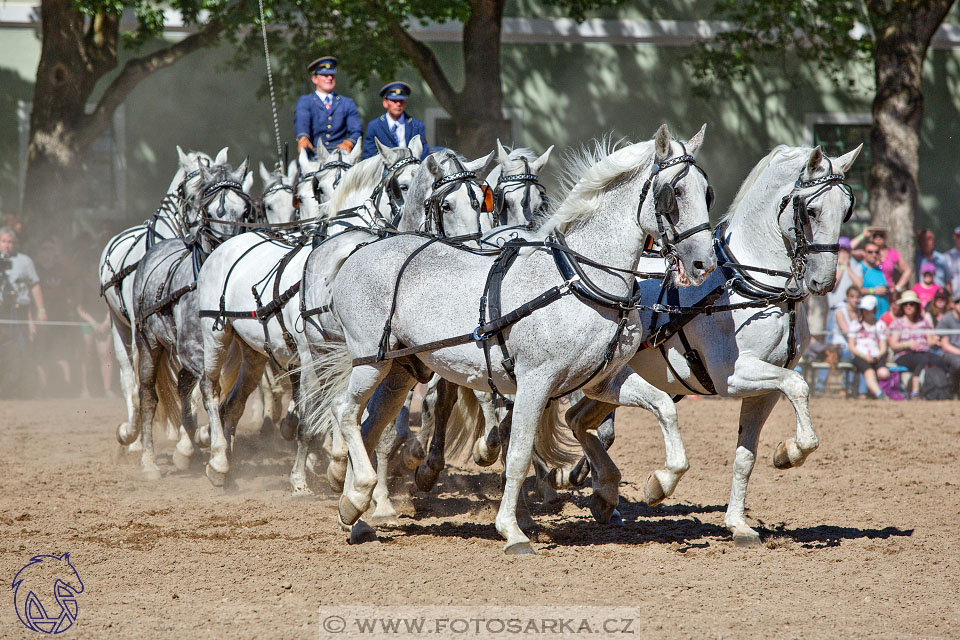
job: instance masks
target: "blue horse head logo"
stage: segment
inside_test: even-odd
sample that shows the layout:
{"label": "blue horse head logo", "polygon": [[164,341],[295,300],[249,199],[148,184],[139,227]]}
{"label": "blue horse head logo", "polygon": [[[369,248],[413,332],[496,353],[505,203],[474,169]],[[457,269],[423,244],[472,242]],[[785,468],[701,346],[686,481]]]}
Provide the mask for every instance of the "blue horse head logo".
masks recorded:
{"label": "blue horse head logo", "polygon": [[84,586],[77,571],[70,561],[68,552],[60,556],[42,555],[32,557],[29,563],[19,570],[14,579],[11,586],[15,593],[15,605],[18,618],[28,628],[34,631],[47,634],[59,634],[70,628],[76,619],[78,612],[77,595],[83,592]]}

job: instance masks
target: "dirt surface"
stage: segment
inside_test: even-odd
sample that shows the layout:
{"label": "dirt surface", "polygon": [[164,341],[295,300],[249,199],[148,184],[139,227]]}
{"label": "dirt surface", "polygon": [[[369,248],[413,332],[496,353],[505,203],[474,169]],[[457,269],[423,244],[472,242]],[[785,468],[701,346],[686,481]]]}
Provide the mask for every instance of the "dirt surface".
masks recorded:
{"label": "dirt surface", "polygon": [[[663,443],[652,416],[637,410],[620,414],[612,454],[623,473],[620,527],[595,524],[589,514],[586,491],[563,492],[565,503],[549,511],[532,505],[537,556],[505,557],[493,524],[498,498],[498,466],[483,470],[466,463],[444,472],[432,495],[417,492],[408,478],[401,479],[400,523],[379,528],[379,541],[351,546],[336,525],[336,503],[327,488],[315,481],[316,499],[292,499],[287,481],[294,446],[275,437],[262,439],[251,425],[242,426],[235,459],[236,481],[227,491],[212,488],[198,462],[188,472],[176,472],[170,460],[173,444],[157,433],[163,479],[153,484],[142,479],[135,460],[119,455],[113,431],[124,414],[119,400],[0,402],[0,578],[10,580],[32,555],[69,553],[85,585],[76,623],[63,637],[146,637],[317,638],[322,607],[371,603],[394,605],[552,605],[580,604],[635,607],[640,637],[960,637],[960,551],[956,539],[960,513],[960,402],[887,403],[817,399],[811,405],[822,447],[801,468],[780,472],[769,463],[776,442],[794,433],[793,410],[782,400],[762,434],[759,460],[748,493],[749,522],[760,530],[764,545],[753,549],[736,549],[721,525],[729,490],[739,402],[706,399],[678,405],[691,468],[665,506],[651,508],[642,504],[644,477],[663,463]],[[9,596],[0,607],[0,637],[36,637],[18,622]]]}

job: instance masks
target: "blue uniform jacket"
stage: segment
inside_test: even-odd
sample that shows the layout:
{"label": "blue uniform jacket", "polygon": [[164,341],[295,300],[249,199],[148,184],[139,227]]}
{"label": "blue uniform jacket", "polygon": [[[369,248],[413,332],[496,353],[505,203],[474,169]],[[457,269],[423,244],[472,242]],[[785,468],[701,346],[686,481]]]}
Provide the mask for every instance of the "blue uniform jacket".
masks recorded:
{"label": "blue uniform jacket", "polygon": [[[379,139],[382,144],[388,147],[395,147],[399,146],[397,138],[390,130],[386,113],[368,123],[363,145],[363,159],[368,158],[377,154],[377,148],[373,138]],[[405,127],[407,145],[415,135],[420,135],[423,143],[423,151],[421,159],[425,158],[430,151],[425,134],[425,126],[422,122],[406,113],[405,120],[401,126]]]}
{"label": "blue uniform jacket", "polygon": [[296,105],[294,122],[295,140],[305,136],[316,146],[323,145],[327,150],[331,150],[344,140],[350,140],[355,144],[362,133],[362,121],[353,99],[334,93],[331,109],[327,110],[319,96],[315,92],[300,97]]}

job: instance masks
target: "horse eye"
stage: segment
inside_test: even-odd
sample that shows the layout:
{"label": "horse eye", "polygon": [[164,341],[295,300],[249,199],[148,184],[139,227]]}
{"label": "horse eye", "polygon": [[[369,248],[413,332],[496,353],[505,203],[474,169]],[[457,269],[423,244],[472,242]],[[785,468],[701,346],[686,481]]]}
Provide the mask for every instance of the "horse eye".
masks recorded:
{"label": "horse eye", "polygon": [[406,184],[402,184],[400,187],[401,191],[408,191],[409,187],[410,186]]}
{"label": "horse eye", "polygon": [[452,206],[448,201],[443,201],[441,207],[444,211],[451,211],[453,207]]}
{"label": "horse eye", "polygon": [[682,188],[678,186],[674,188],[674,194],[676,198],[678,198],[682,197],[683,193],[683,192]]}

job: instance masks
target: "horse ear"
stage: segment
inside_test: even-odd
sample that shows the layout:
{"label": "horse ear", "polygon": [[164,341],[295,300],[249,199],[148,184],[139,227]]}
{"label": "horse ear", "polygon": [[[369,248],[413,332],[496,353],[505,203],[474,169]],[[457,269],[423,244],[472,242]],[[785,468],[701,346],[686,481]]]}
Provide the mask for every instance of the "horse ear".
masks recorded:
{"label": "horse ear", "polygon": [[496,152],[492,151],[488,154],[473,161],[467,162],[463,165],[467,170],[476,173],[482,173],[488,165]]}
{"label": "horse ear", "polygon": [[261,160],[259,163],[259,172],[261,180],[265,185],[270,182],[272,175],[266,168]]}
{"label": "horse ear", "polygon": [[704,123],[698,133],[688,140],[685,146],[687,151],[691,155],[696,156],[699,149],[702,145],[707,124]]}
{"label": "horse ear", "polygon": [[316,157],[320,164],[325,164],[329,158],[330,154],[322,144],[319,144],[319,140],[315,150]]}
{"label": "horse ear", "polygon": [[531,164],[531,171],[535,174],[539,174],[542,169],[546,164],[555,145],[551,145],[546,151]]}
{"label": "horse ear", "polygon": [[298,166],[298,160],[292,160],[289,164],[287,171],[287,180],[292,184],[296,177]]}
{"label": "horse ear", "polygon": [[416,134],[408,143],[408,147],[411,151],[413,157],[418,159],[422,156],[423,148],[423,143],[420,134]]}
{"label": "horse ear", "polygon": [[384,145],[379,139],[375,137],[374,139],[379,155],[384,159],[386,164],[389,165],[394,164],[391,160],[392,155],[391,148]]}
{"label": "horse ear", "polygon": [[425,168],[434,178],[438,179],[443,176],[443,171],[438,161],[434,155],[429,155],[424,163]]}
{"label": "horse ear", "polygon": [[[249,158],[245,158],[239,167],[232,172],[231,176],[235,182],[245,182],[249,165]],[[252,181],[252,175],[251,178]]]}
{"label": "horse ear", "polygon": [[242,183],[242,188],[245,193],[249,194],[252,188],[254,180],[254,176],[252,171],[248,171]]}
{"label": "horse ear", "polygon": [[863,142],[854,149],[846,154],[837,158],[835,162],[839,166],[841,173],[846,174],[849,169],[857,158],[863,147]]}
{"label": "horse ear", "polygon": [[215,159],[214,164],[225,164],[228,160],[227,156],[228,152],[228,147],[224,146],[218,153]]}
{"label": "horse ear", "polygon": [[355,164],[361,159],[362,155],[362,137],[359,137],[351,151],[348,155],[348,160],[351,164]]}
{"label": "horse ear", "polygon": [[812,176],[819,167],[823,160],[823,154],[820,146],[819,145],[814,148],[806,165],[805,171],[808,176]]}
{"label": "horse ear", "polygon": [[655,136],[655,153],[658,158],[666,158],[670,151],[671,136],[667,126],[664,122],[659,128]]}
{"label": "horse ear", "polygon": [[498,158],[498,161],[501,167],[505,167],[509,160],[509,155],[504,148],[498,138],[496,141],[496,150]]}
{"label": "horse ear", "polygon": [[191,160],[188,154],[183,152],[179,145],[176,146],[178,156],[178,160],[181,166],[184,170],[188,170],[189,165],[191,164]]}

